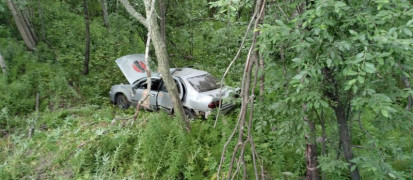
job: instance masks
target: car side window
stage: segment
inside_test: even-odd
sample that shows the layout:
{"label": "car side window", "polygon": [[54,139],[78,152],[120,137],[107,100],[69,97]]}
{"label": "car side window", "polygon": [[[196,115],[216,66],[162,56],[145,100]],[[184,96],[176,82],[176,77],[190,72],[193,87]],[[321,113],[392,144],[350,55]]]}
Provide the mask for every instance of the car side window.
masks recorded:
{"label": "car side window", "polygon": [[[160,85],[161,81],[162,80],[158,79],[153,78],[151,82],[151,90],[158,91],[160,90]],[[136,85],[136,89],[147,89],[147,84],[146,80],[145,80],[141,82]]]}
{"label": "car side window", "polygon": [[[181,90],[179,84],[177,83],[180,83],[176,81],[176,80],[174,80],[176,84],[177,89],[179,94],[181,94]],[[161,87],[160,91],[167,92],[167,87],[166,89],[165,83],[162,83],[162,87]]]}

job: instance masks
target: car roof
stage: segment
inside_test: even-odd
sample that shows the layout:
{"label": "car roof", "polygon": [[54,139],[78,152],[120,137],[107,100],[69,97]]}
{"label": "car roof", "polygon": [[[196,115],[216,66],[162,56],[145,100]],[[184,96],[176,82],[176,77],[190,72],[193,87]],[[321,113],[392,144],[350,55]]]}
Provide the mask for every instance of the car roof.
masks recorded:
{"label": "car roof", "polygon": [[177,77],[181,77],[179,78],[186,79],[191,77],[200,76],[198,75],[208,74],[208,72],[191,68],[171,68],[171,70],[172,76]]}

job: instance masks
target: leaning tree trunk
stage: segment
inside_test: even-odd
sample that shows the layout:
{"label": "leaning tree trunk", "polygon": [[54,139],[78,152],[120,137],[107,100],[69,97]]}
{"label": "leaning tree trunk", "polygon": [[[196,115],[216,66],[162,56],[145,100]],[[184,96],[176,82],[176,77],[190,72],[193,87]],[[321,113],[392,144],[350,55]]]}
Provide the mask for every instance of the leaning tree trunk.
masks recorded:
{"label": "leaning tree trunk", "polygon": [[159,25],[157,23],[157,18],[154,14],[149,21],[151,21],[152,31],[151,36],[159,66],[159,70],[162,75],[163,80],[166,86],[167,90],[172,96],[171,95],[172,102],[174,106],[174,113],[176,113],[183,121],[184,122],[187,129],[188,130],[190,129],[190,125],[188,120],[185,115],[182,103],[178,95],[179,94],[175,83],[172,77],[170,70],[169,62],[165,42],[163,39],[159,29]]}
{"label": "leaning tree trunk", "polygon": [[145,5],[146,17],[151,17],[148,19],[146,19],[131,6],[128,0],[120,0],[120,1],[128,12],[129,12],[131,16],[135,17],[142,25],[151,30],[151,37],[158,63],[160,73],[162,74],[162,77],[168,91],[171,96],[172,101],[174,108],[174,112],[181,118],[185,125],[185,127],[189,132],[190,128],[190,123],[185,115],[181,100],[179,98],[178,91],[175,83],[172,77],[170,70],[169,61],[165,43],[160,32],[159,26],[157,22],[157,17],[155,14],[151,14],[151,4],[155,4],[152,2],[155,0],[145,0],[143,1]]}
{"label": "leaning tree trunk", "polygon": [[103,16],[103,20],[105,27],[109,28],[110,26],[108,16],[107,5],[106,0],[100,0],[100,1],[102,8]]}
{"label": "leaning tree trunk", "polygon": [[8,7],[12,14],[15,21],[16,25],[23,40],[28,48],[28,49],[33,50],[35,50],[36,46],[36,37],[33,28],[31,28],[29,21],[28,23],[28,18],[24,16],[13,1],[14,0],[6,0],[7,2]]}
{"label": "leaning tree trunk", "polygon": [[86,75],[89,73],[89,68],[90,50],[90,23],[89,18],[88,7],[87,0],[83,0],[84,4],[84,10],[85,28],[85,40],[86,38],[85,45],[85,54],[84,65],[83,74]]}

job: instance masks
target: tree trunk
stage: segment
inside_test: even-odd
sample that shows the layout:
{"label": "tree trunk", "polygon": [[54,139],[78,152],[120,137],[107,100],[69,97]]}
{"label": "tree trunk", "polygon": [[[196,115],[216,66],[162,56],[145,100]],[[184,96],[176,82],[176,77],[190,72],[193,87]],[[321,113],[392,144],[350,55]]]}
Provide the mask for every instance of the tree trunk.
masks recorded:
{"label": "tree trunk", "polygon": [[181,100],[179,99],[178,92],[176,85],[172,77],[172,75],[170,71],[168,56],[165,43],[162,39],[161,33],[160,33],[158,24],[157,23],[156,16],[152,16],[150,20],[151,21],[152,31],[151,36],[155,51],[156,56],[158,61],[159,68],[159,72],[162,74],[162,78],[166,86],[167,90],[171,95],[172,102],[174,106],[174,113],[176,113],[183,121],[188,131],[190,130],[190,124],[188,120],[185,115]]}
{"label": "tree trunk", "polygon": [[[354,157],[351,146],[351,140],[349,134],[348,126],[347,122],[345,105],[344,105],[340,102],[339,101],[337,106],[334,110],[338,121],[338,124],[340,139],[346,161],[350,164],[350,169],[354,166],[356,165],[350,161],[354,158]],[[354,180],[359,180],[360,178],[359,172],[357,167],[355,167],[355,168],[351,173],[351,179]]]}
{"label": "tree trunk", "polygon": [[89,73],[89,67],[90,49],[90,25],[89,18],[88,7],[87,0],[83,0],[84,4],[84,10],[85,28],[85,37],[86,41],[85,48],[85,54],[84,65],[83,74],[86,75]]}
{"label": "tree trunk", "polygon": [[[317,157],[316,137],[315,123],[307,118],[306,114],[303,118],[305,122],[307,122],[310,131],[310,135],[306,134],[306,150],[305,154],[306,158],[306,179],[309,180],[316,180],[320,179],[318,166]],[[303,103],[302,107],[305,114],[307,111],[307,105]]]}
{"label": "tree trunk", "polygon": [[103,20],[105,27],[110,28],[110,26],[108,16],[107,5],[106,0],[100,0],[102,8],[103,16]]}
{"label": "tree trunk", "polygon": [[178,115],[182,120],[185,125],[185,127],[189,132],[190,128],[190,123],[185,115],[181,100],[179,99],[178,92],[175,82],[172,77],[170,70],[169,61],[165,43],[160,32],[159,26],[157,22],[157,17],[155,14],[151,14],[151,6],[154,0],[145,0],[143,1],[145,5],[146,17],[151,17],[148,19],[146,19],[131,6],[127,0],[121,0],[121,2],[128,12],[134,17],[143,25],[147,28],[150,26],[151,33],[151,37],[155,52],[157,58],[159,71],[162,75],[163,82],[165,83],[167,90],[171,96],[171,98],[174,108],[174,113]]}
{"label": "tree trunk", "polygon": [[6,64],[1,54],[0,55],[0,66],[2,70],[4,76],[5,75],[7,74],[7,69]]}
{"label": "tree trunk", "polygon": [[12,14],[15,21],[16,25],[23,40],[28,48],[29,49],[31,50],[35,50],[36,46],[36,37],[34,31],[30,26],[28,22],[28,19],[25,17],[14,3],[13,0],[6,0],[7,2],[8,7]]}
{"label": "tree trunk", "polygon": [[163,41],[166,42],[166,7],[167,9],[166,4],[164,1],[166,0],[159,0],[160,22],[160,31]]}

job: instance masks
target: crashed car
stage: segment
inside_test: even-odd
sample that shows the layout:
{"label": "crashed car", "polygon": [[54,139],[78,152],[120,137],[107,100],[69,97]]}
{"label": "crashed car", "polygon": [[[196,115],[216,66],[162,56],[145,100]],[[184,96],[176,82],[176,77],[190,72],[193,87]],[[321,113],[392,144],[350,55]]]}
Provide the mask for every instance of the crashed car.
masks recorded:
{"label": "crashed car", "polygon": [[[175,82],[186,114],[191,117],[196,117],[200,116],[207,118],[213,109],[218,108],[223,99],[233,94],[235,97],[240,90],[225,86],[220,90],[221,86],[218,79],[217,79],[207,72],[191,68],[171,68],[170,71]],[[144,61],[144,54],[134,54],[121,57],[115,61],[130,84],[121,84],[112,86],[109,92],[110,98],[112,102],[122,109],[126,109],[131,106],[135,106],[141,100],[142,96],[146,97],[147,89],[147,82],[146,65]],[[153,72],[151,74],[151,88],[148,96],[140,106],[147,110],[154,111],[162,109],[172,114],[173,112],[173,106],[170,94],[167,91],[160,74]],[[221,104],[221,112],[225,113],[230,111],[235,106],[232,104]]]}

